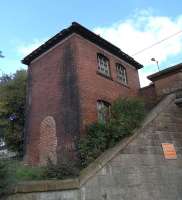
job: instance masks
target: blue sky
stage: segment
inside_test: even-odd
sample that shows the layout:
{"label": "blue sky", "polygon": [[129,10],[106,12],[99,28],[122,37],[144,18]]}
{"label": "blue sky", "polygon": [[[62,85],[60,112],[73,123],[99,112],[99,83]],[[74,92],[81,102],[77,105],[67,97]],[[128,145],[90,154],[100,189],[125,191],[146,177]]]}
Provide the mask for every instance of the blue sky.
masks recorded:
{"label": "blue sky", "polygon": [[[70,25],[72,21],[76,21],[80,23],[99,34],[121,48],[122,50],[131,55],[144,48],[182,29],[182,4],[180,0],[130,0],[126,1],[116,0],[109,1],[103,0],[98,1],[69,0],[65,1],[57,0],[32,0],[28,1],[22,0],[13,1],[8,0],[1,1],[0,8],[1,29],[0,30],[0,49],[6,57],[0,60],[0,69],[7,73],[12,73],[21,68],[27,68],[19,62],[26,54],[64,28]],[[156,72],[156,65],[150,61],[150,57],[154,57],[159,61],[160,69],[182,62],[182,34],[179,34],[162,44],[133,57],[146,66],[140,73],[142,85],[148,84],[144,76]]]}

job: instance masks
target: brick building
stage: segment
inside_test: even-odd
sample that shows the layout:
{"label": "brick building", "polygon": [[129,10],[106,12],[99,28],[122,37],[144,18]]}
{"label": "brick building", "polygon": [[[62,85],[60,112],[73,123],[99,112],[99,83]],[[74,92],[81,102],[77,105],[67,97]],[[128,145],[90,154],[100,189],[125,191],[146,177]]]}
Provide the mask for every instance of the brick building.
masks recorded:
{"label": "brick building", "polygon": [[[23,59],[23,63],[28,65],[28,85],[27,108],[25,147],[25,160],[31,164],[44,164],[49,156],[55,163],[61,157],[64,150],[71,151],[74,149],[74,140],[84,133],[84,129],[86,125],[99,120],[105,120],[107,110],[112,102],[119,96],[134,96],[138,95],[140,86],[139,82],[138,71],[143,66],[128,55],[115,46],[74,21],[71,26],[63,30],[49,40]],[[101,110],[105,110],[104,114]]]}
{"label": "brick building", "polygon": [[182,89],[182,63],[175,65],[158,72],[149,76],[148,75],[148,79],[152,81],[154,85],[155,89],[155,90],[157,97],[161,97],[162,96]]}
{"label": "brick building", "polygon": [[180,63],[173,66],[167,68],[151,75],[147,77],[149,78],[148,79],[152,81],[150,85],[147,86],[140,89],[140,95],[150,104],[152,103],[156,104],[156,100],[158,103],[162,97],[167,95],[171,93],[179,93],[182,89],[182,63]]}

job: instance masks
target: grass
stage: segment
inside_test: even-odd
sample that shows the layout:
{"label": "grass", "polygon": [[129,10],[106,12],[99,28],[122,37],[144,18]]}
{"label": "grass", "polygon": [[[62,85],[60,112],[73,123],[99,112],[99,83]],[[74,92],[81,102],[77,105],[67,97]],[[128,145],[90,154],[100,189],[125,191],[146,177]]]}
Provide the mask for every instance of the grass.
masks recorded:
{"label": "grass", "polygon": [[45,169],[42,167],[32,167],[24,165],[23,162],[16,160],[0,160],[0,198],[5,195],[8,195],[11,190],[11,188],[19,182],[21,181],[40,180],[44,180],[45,176],[44,177]]}
{"label": "grass", "polygon": [[13,182],[23,181],[30,180],[42,180],[44,177],[44,167],[33,167],[25,165],[23,162],[16,160],[8,160],[3,162],[5,162],[6,163],[6,167],[10,176],[12,177]]}
{"label": "grass", "polygon": [[33,167],[22,164],[24,163],[17,162],[16,165],[15,173],[15,177],[17,181],[21,181],[36,180],[40,180],[44,179],[44,168],[42,167]]}

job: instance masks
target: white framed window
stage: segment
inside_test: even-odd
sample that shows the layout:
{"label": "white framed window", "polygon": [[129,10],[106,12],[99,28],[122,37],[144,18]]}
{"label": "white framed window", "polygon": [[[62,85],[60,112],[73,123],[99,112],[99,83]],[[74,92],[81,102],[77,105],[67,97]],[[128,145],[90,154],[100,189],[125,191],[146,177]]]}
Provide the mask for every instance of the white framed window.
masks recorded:
{"label": "white framed window", "polygon": [[107,101],[98,100],[97,103],[97,107],[98,121],[102,123],[106,123],[110,116],[110,103],[106,102]]}
{"label": "white framed window", "polygon": [[116,65],[117,76],[117,80],[122,83],[126,85],[128,84],[127,77],[127,75],[126,70],[124,66],[118,63]]}
{"label": "white framed window", "polygon": [[109,77],[110,75],[109,63],[109,59],[104,56],[100,54],[97,55],[98,65],[98,71],[103,74]]}

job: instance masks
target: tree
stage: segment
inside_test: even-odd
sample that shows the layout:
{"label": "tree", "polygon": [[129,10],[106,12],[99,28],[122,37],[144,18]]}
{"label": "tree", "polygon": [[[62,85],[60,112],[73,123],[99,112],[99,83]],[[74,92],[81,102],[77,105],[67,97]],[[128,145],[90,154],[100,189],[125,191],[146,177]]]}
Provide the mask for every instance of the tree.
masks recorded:
{"label": "tree", "polygon": [[20,70],[15,73],[16,74],[11,75],[3,74],[0,78],[0,129],[5,139],[6,144],[9,149],[21,154],[22,153],[23,143],[23,132],[25,120],[25,114],[26,92],[26,88],[27,74],[26,70]]}

